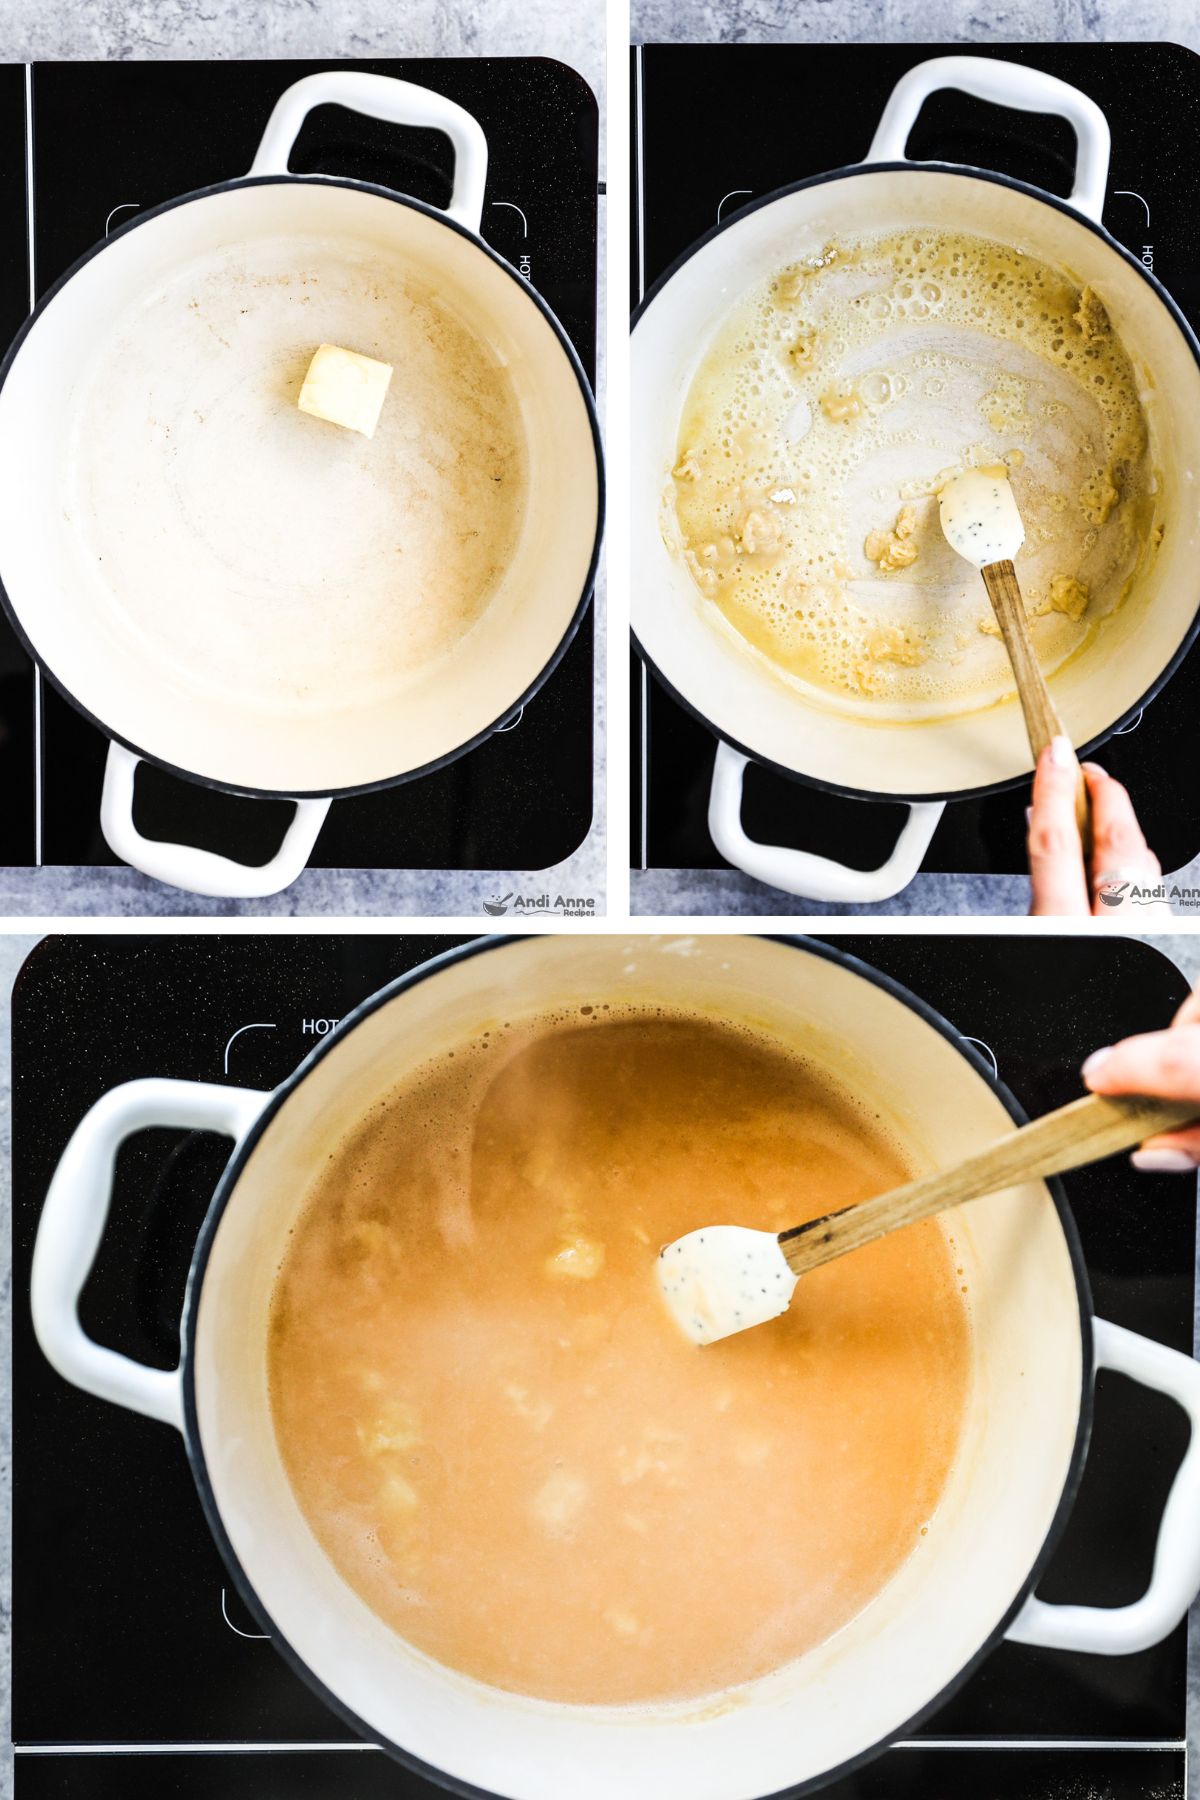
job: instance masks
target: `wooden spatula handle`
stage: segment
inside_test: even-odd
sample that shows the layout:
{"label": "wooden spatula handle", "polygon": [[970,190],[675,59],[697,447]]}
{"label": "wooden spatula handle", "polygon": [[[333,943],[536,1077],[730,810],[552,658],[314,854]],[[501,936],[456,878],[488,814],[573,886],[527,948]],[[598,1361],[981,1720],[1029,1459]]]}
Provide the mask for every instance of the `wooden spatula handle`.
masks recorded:
{"label": "wooden spatula handle", "polygon": [[[1051,697],[1035,653],[1017,577],[1011,559],[984,566],[982,574],[1015,676],[1034,762],[1055,737],[1070,738]],[[1076,819],[1086,856],[1090,856],[1092,843],[1090,798],[1085,778],[1076,758]]]}
{"label": "wooden spatula handle", "polygon": [[1200,1103],[1131,1097],[1114,1098],[1088,1095],[1011,1133],[958,1165],[780,1234],[779,1243],[791,1270],[799,1275],[893,1231],[967,1201],[1023,1183],[1079,1167],[1140,1144],[1146,1137],[1179,1128],[1200,1118]]}

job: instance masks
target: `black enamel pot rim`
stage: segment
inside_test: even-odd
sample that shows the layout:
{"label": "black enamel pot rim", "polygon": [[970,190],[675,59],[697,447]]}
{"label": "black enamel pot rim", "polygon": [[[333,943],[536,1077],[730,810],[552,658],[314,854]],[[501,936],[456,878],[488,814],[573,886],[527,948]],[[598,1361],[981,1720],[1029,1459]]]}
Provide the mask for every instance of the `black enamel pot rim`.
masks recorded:
{"label": "black enamel pot rim", "polygon": [[[1081,224],[1144,280],[1175,324],[1200,370],[1200,342],[1184,314],[1162,283],[1098,221],[1092,220],[1063,199],[1036,186],[1002,174],[965,165],[941,162],[890,161],[848,166],[799,180],[752,200],[727,219],[710,228],[683,251],[654,282],[633,313],[633,329],[674,278],[700,251],[720,235],[735,229],[753,214],[800,191],[880,173],[939,174],[1006,187]],[[783,765],[722,732],[685,696],[647,652],[634,631],[632,639],[635,651],[666,692],[713,737],[723,741],[748,759],[792,781],[835,795],[880,803],[917,804],[940,801],[976,800],[1022,787],[1031,779],[1032,770],[973,787],[916,793],[884,792],[853,787]],[[1077,748],[1081,761],[1091,756],[1112,736],[1121,733],[1152,703],[1181,665],[1200,634],[1200,582],[1193,620],[1164,668],[1139,699],[1112,724]]]}
{"label": "black enamel pot rim", "polygon": [[605,472],[602,443],[594,395],[573,344],[543,296],[480,236],[432,205],[377,184],[353,179],[287,173],[236,178],[197,189],[158,204],[124,222],[82,254],[46,292],[23,323],[0,364],[1,391],[28,336],[61,289],[92,260],[122,238],[176,208],[240,189],[278,185],[342,188],[367,193],[420,213],[466,240],[517,284],[549,325],[573,373],[587,413],[595,457],[597,488],[596,518],[589,560],[580,595],[557,645],[535,679],[493,722],[459,745],[420,766],[390,777],[333,790],[265,789],[217,780],[180,767],[145,749],[95,715],[78,700],[35,647],[24,628],[4,575],[0,554],[0,604],[25,651],[61,696],[96,729],[141,759],[177,777],[220,792],[252,798],[286,800],[346,798],[378,792],[416,780],[449,766],[514,720],[555,671],[574,638],[589,605],[597,573],[605,513]]}
{"label": "black enamel pot rim", "polygon": [[[421,1760],[394,1740],[386,1740],[323,1682],[280,1632],[259,1597],[228,1536],[215,1499],[200,1434],[195,1389],[195,1341],[201,1288],[219,1225],[241,1175],[268,1126],[334,1045],[398,996],[454,964],[522,943],[523,939],[493,936],[477,939],[437,955],[393,980],[348,1013],[273,1092],[223,1172],[198,1237],[188,1278],[181,1332],[183,1427],[186,1450],[205,1516],[239,1595],[286,1663],[360,1738],[377,1745],[413,1772],[469,1800],[502,1800],[495,1793],[459,1779]],[[1063,1489],[1046,1537],[1003,1618],[958,1673],[910,1719],[845,1763],[762,1800],[798,1800],[873,1760],[893,1742],[910,1735],[949,1701],[998,1645],[1042,1575],[1064,1529],[1079,1488],[1091,1430],[1094,1352],[1090,1287],[1077,1229],[1061,1183],[1056,1177],[1047,1183],[1069,1253],[1077,1298],[1082,1368],[1078,1423]],[[951,1045],[994,1092],[1016,1124],[1029,1117],[977,1049],[928,1004],[888,976],[841,949],[795,934],[770,934],[767,939],[836,964],[904,1004]]]}

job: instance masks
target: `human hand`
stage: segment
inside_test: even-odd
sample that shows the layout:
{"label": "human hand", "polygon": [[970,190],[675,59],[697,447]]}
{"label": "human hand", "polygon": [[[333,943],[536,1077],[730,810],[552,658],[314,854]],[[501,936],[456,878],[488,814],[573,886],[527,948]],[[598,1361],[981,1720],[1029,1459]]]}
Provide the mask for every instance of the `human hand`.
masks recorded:
{"label": "human hand", "polygon": [[[1136,1035],[1093,1053],[1082,1066],[1085,1084],[1096,1094],[1149,1096],[1165,1099],[1195,1100],[1200,1118],[1200,989],[1185,1001],[1168,1030]],[[1195,1172],[1200,1165],[1200,1124],[1148,1139],[1131,1158],[1136,1168],[1151,1172]]]}
{"label": "human hand", "polygon": [[1097,890],[1110,879],[1152,886],[1161,878],[1161,867],[1147,845],[1126,789],[1094,763],[1082,764],[1091,802],[1093,846],[1090,863],[1086,863],[1075,815],[1076,793],[1075,759],[1068,739],[1056,737],[1039,758],[1033,786],[1033,804],[1030,809],[1027,844],[1032,887],[1031,914],[1035,916],[1101,916],[1106,910]]}

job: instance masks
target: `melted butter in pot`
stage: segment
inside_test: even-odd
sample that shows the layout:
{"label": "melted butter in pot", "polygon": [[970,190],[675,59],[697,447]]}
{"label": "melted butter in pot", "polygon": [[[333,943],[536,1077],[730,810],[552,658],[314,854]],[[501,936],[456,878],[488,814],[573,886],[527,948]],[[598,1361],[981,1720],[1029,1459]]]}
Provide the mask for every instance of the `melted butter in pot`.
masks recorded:
{"label": "melted butter in pot", "polygon": [[433,1658],[500,1688],[568,1703],[629,1703],[710,1695],[778,1668],[828,1638],[870,1603],[920,1543],[956,1453],[970,1375],[970,1331],[951,1248],[938,1222],[920,1224],[807,1276],[786,1316],[703,1350],[683,1337],[663,1301],[654,1272],[659,1248],[714,1217],[774,1231],[901,1183],[912,1172],[900,1148],[818,1068],[768,1038],[700,1018],[616,1014],[600,1007],[489,1034],[428,1068],[382,1102],[332,1155],[291,1238],[274,1294],[268,1351],[273,1412],[280,1449],[301,1510],[343,1577],[390,1627]]}
{"label": "melted butter in pot", "polygon": [[1131,591],[1154,549],[1155,484],[1137,375],[1098,297],[1050,266],[990,240],[928,232],[825,248],[749,291],[707,348],[687,394],[664,512],[664,535],[720,624],[807,697],[843,710],[913,720],[976,709],[1015,695],[1014,684],[985,593],[941,535],[937,491],[963,469],[1004,467],[1026,530],[1020,574],[1040,663],[1050,674],[1088,642]]}

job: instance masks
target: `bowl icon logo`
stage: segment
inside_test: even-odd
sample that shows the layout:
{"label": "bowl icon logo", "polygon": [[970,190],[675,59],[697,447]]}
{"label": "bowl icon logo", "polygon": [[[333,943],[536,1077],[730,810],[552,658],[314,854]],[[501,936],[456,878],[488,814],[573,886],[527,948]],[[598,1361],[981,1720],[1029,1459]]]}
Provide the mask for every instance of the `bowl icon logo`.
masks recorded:
{"label": "bowl icon logo", "polygon": [[1130,883],[1126,880],[1109,880],[1100,884],[1097,890],[1098,897],[1102,905],[1113,908],[1120,906],[1130,887]]}
{"label": "bowl icon logo", "polygon": [[483,911],[490,916],[502,916],[507,912],[509,903],[512,898],[512,891],[503,897],[483,901]]}

